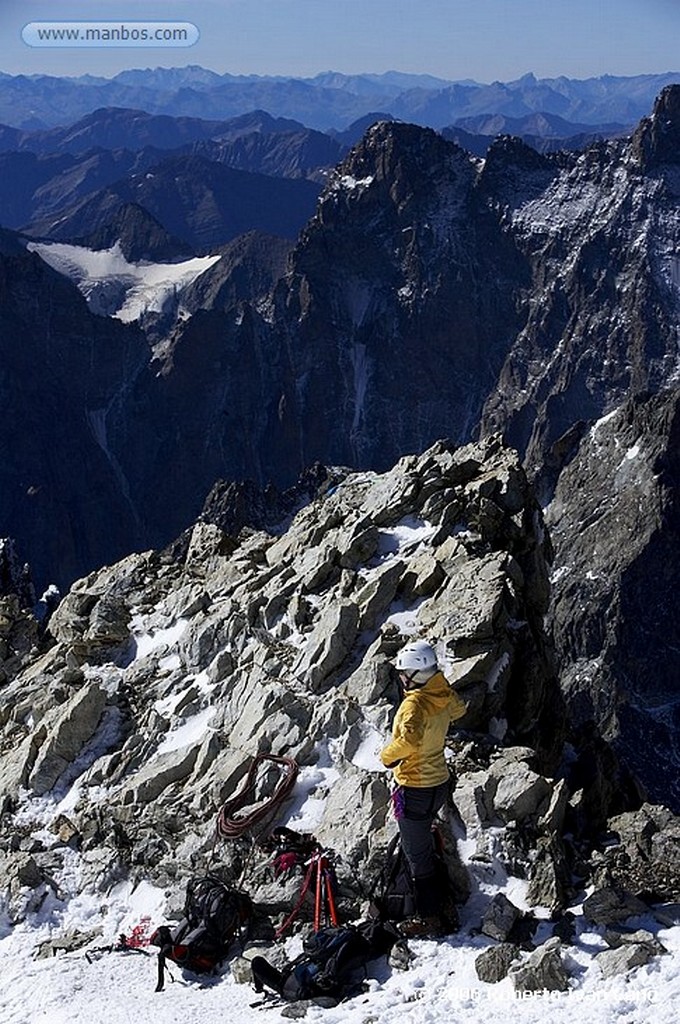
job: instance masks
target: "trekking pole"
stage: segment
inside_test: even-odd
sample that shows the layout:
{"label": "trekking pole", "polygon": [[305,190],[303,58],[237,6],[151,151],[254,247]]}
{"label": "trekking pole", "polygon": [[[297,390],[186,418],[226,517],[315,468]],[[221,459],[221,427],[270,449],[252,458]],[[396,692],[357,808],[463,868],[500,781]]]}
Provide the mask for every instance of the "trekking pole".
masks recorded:
{"label": "trekking pole", "polygon": [[324,882],[324,891],[327,917],[333,925],[337,926],[339,923],[335,899],[334,888],[335,878],[328,860],[324,855],[322,867]]}
{"label": "trekking pole", "polygon": [[314,857],[316,872],[315,905],[314,914],[314,923],[313,927],[315,932],[319,931],[321,920],[321,911],[323,895],[322,892],[323,872],[322,867],[322,856],[317,853]]}
{"label": "trekking pole", "polygon": [[304,878],[299,898],[297,903],[291,912],[277,930],[274,938],[279,939],[297,916],[303,904],[305,897],[310,886],[314,868],[314,862],[310,861],[306,874]]}

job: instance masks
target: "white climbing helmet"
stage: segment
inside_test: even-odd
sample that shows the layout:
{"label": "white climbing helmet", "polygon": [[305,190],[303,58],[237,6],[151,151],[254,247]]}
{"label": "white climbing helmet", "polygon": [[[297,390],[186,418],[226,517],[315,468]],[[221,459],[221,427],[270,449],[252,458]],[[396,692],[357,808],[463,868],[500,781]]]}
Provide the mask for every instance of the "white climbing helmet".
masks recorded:
{"label": "white climbing helmet", "polygon": [[400,672],[412,673],[437,668],[437,658],[434,649],[426,642],[422,640],[416,640],[407,644],[398,652],[395,663],[396,669]]}

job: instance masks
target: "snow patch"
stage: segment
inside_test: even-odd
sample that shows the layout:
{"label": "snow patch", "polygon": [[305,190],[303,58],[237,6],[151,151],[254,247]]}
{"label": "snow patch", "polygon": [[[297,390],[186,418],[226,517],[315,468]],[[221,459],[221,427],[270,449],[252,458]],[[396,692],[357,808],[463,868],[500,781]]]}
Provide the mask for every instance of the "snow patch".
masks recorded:
{"label": "snow patch", "polygon": [[219,255],[199,257],[178,263],[154,263],[148,262],[130,263],[122,253],[120,242],[105,250],[94,250],[64,243],[29,243],[27,249],[35,252],[55,270],[73,280],[95,313],[112,316],[126,323],[134,321],[147,312],[161,313],[169,301],[175,300],[180,292],[221,258]]}
{"label": "snow patch", "polygon": [[494,692],[503,673],[510,664],[510,655],[506,652],[496,661],[487,678],[487,688],[488,692]]}
{"label": "snow patch", "polygon": [[314,833],[321,825],[329,792],[341,777],[340,771],[334,766],[330,743],[324,742],[318,746],[318,759],[316,765],[303,767],[298,774],[293,795],[293,802],[289,809],[288,818],[282,823],[296,831]]}
{"label": "snow patch", "polygon": [[426,543],[436,534],[438,527],[426,521],[413,516],[407,516],[392,528],[379,530],[379,551],[380,555],[396,554],[407,550],[411,551],[415,548]]}
{"label": "snow patch", "polygon": [[186,720],[183,724],[167,733],[165,737],[157,749],[154,757],[159,757],[164,754],[187,747],[198,745],[202,742],[208,729],[209,723],[215,714],[215,707],[209,706]]}
{"label": "snow patch", "polygon": [[590,437],[594,438],[601,428],[611,421],[618,414],[618,407],[596,421],[590,429]]}
{"label": "snow patch", "polygon": [[171,648],[182,638],[188,626],[188,620],[180,619],[170,627],[148,632],[144,631],[144,617],[136,616],[131,619],[131,630],[136,649],[134,661],[140,659],[156,650],[163,647]]}
{"label": "snow patch", "polygon": [[384,735],[374,729],[370,730],[361,742],[351,759],[351,763],[358,767],[370,772],[385,771],[384,767],[379,757],[379,752],[384,745],[385,741]]}
{"label": "snow patch", "polygon": [[360,179],[357,179],[351,175],[343,175],[338,180],[334,186],[337,189],[341,188],[349,191],[368,187],[374,182],[374,176],[370,175]]}

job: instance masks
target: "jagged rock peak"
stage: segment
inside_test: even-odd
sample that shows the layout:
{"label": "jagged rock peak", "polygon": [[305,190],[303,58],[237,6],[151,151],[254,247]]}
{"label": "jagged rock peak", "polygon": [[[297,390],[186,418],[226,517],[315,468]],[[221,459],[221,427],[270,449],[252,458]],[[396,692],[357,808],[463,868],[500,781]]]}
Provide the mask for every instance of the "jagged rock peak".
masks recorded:
{"label": "jagged rock peak", "polygon": [[480,172],[478,186],[483,194],[487,194],[496,199],[507,200],[507,190],[516,191],[526,196],[530,194],[540,195],[546,187],[551,178],[557,175],[559,170],[557,158],[542,154],[518,137],[509,135],[499,135],[492,143],[488,150]]}
{"label": "jagged rock peak", "polygon": [[521,139],[511,135],[501,135],[495,138],[488,150],[485,162],[485,170],[490,171],[501,165],[511,165],[517,168],[530,171],[549,169],[554,165],[554,161],[550,157],[540,153]]}
{"label": "jagged rock peak", "polygon": [[388,180],[392,185],[405,178],[411,178],[416,181],[422,176],[431,177],[440,165],[473,167],[471,158],[463,149],[431,129],[395,121],[380,121],[373,125],[337,169],[334,180],[350,177],[360,181],[372,176],[378,181]]}
{"label": "jagged rock peak", "polygon": [[[145,551],[76,583],[50,621],[53,646],[7,674],[0,728],[0,911],[11,925],[40,907],[47,884],[63,904],[88,892],[104,903],[114,881],[145,882],[175,893],[167,907],[172,913],[186,877],[207,857],[228,880],[239,877],[270,924],[288,915],[301,879],[272,880],[270,865],[245,854],[237,839],[215,845],[215,811],[236,790],[254,753],[294,756],[301,771],[291,800],[278,807],[278,822],[300,830],[312,812],[314,836],[332,853],[344,916],[355,920],[394,826],[384,771],[374,754],[383,744],[399,694],[391,661],[408,636],[420,635],[436,645],[441,665],[468,705],[447,750],[458,774],[455,817],[446,808],[441,825],[449,874],[463,903],[473,887],[509,875],[528,879],[526,903],[558,912],[575,901],[566,861],[580,820],[574,812],[593,782],[592,760],[579,778],[557,777],[565,727],[544,629],[551,550],[538,507],[516,453],[493,437],[461,448],[442,440],[420,455],[404,456],[388,473],[341,473],[277,532],[244,530],[227,545],[217,522],[198,521],[183,559]],[[679,822],[658,807],[613,823],[622,853],[655,829],[649,855],[656,863],[655,893],[674,896],[678,889],[661,862],[672,853]],[[482,933],[513,943],[524,942],[538,922],[499,896],[482,923]],[[589,904],[590,914],[616,920],[645,909],[639,900],[613,903],[605,894]],[[552,955],[551,978],[560,968],[555,939],[521,969],[542,970]],[[453,830],[465,829],[467,867],[460,861]],[[513,979],[514,987],[548,986],[524,974]],[[272,779],[261,779],[261,798],[271,794]],[[623,881],[636,885],[637,866]],[[318,467],[311,481],[326,484]]]}
{"label": "jagged rock peak", "polygon": [[275,529],[291,514],[310,502],[323,491],[339,483],[349,471],[326,467],[315,463],[301,474],[296,484],[281,492],[272,483],[262,490],[253,481],[219,481],[214,485],[206,500],[198,521],[214,525],[235,538],[243,528],[270,530]]}
{"label": "jagged rock peak", "polygon": [[669,85],[662,91],[657,99],[651,117],[643,119],[634,134],[631,145],[633,154],[644,170],[650,170],[660,165],[669,163],[676,164],[680,161],[680,85]]}
{"label": "jagged rock peak", "polygon": [[194,255],[193,249],[185,242],[173,236],[165,230],[158,220],[143,207],[134,202],[124,203],[107,224],[88,236],[73,240],[78,244],[97,250],[110,248],[118,241],[122,254],[131,262],[143,261],[172,262],[188,258]]}

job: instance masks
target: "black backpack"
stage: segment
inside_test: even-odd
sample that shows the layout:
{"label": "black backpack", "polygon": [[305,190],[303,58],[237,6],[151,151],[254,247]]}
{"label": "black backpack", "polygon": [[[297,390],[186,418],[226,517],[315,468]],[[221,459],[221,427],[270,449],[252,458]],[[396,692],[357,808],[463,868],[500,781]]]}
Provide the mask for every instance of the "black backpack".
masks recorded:
{"label": "black backpack", "polygon": [[[254,957],[251,966],[256,991],[261,992],[265,987],[270,988],[285,1000],[294,1001],[326,996],[339,1001],[358,992],[365,973],[363,969],[368,962],[388,953],[399,938],[397,931],[388,924],[374,920],[354,925],[324,927],[309,934],[303,941],[304,953],[292,963],[287,971],[280,971],[260,956]],[[361,969],[361,978],[356,977]]]}
{"label": "black backpack", "polygon": [[253,913],[252,901],[247,894],[231,888],[214,875],[191,878],[187,885],[183,919],[173,928],[161,925],[150,938],[151,944],[161,947],[158,956],[158,981],[156,992],[163,989],[165,965],[166,960],[171,960],[180,966],[196,973],[208,973],[215,970],[226,957],[235,938],[244,938]]}
{"label": "black backpack", "polygon": [[414,883],[409,864],[402,850],[399,833],[396,833],[387,848],[383,865],[370,893],[371,911],[381,920],[399,922],[416,915],[416,899]]}
{"label": "black backpack", "polygon": [[[371,903],[371,912],[381,920],[399,922],[417,916],[416,890],[410,867],[401,845],[399,833],[396,833],[388,845],[383,865],[369,895]],[[441,916],[448,920],[453,931],[457,925],[458,916],[455,899],[446,865],[443,858],[443,839],[436,825],[433,829],[435,844],[435,869],[439,890],[441,894]]]}

